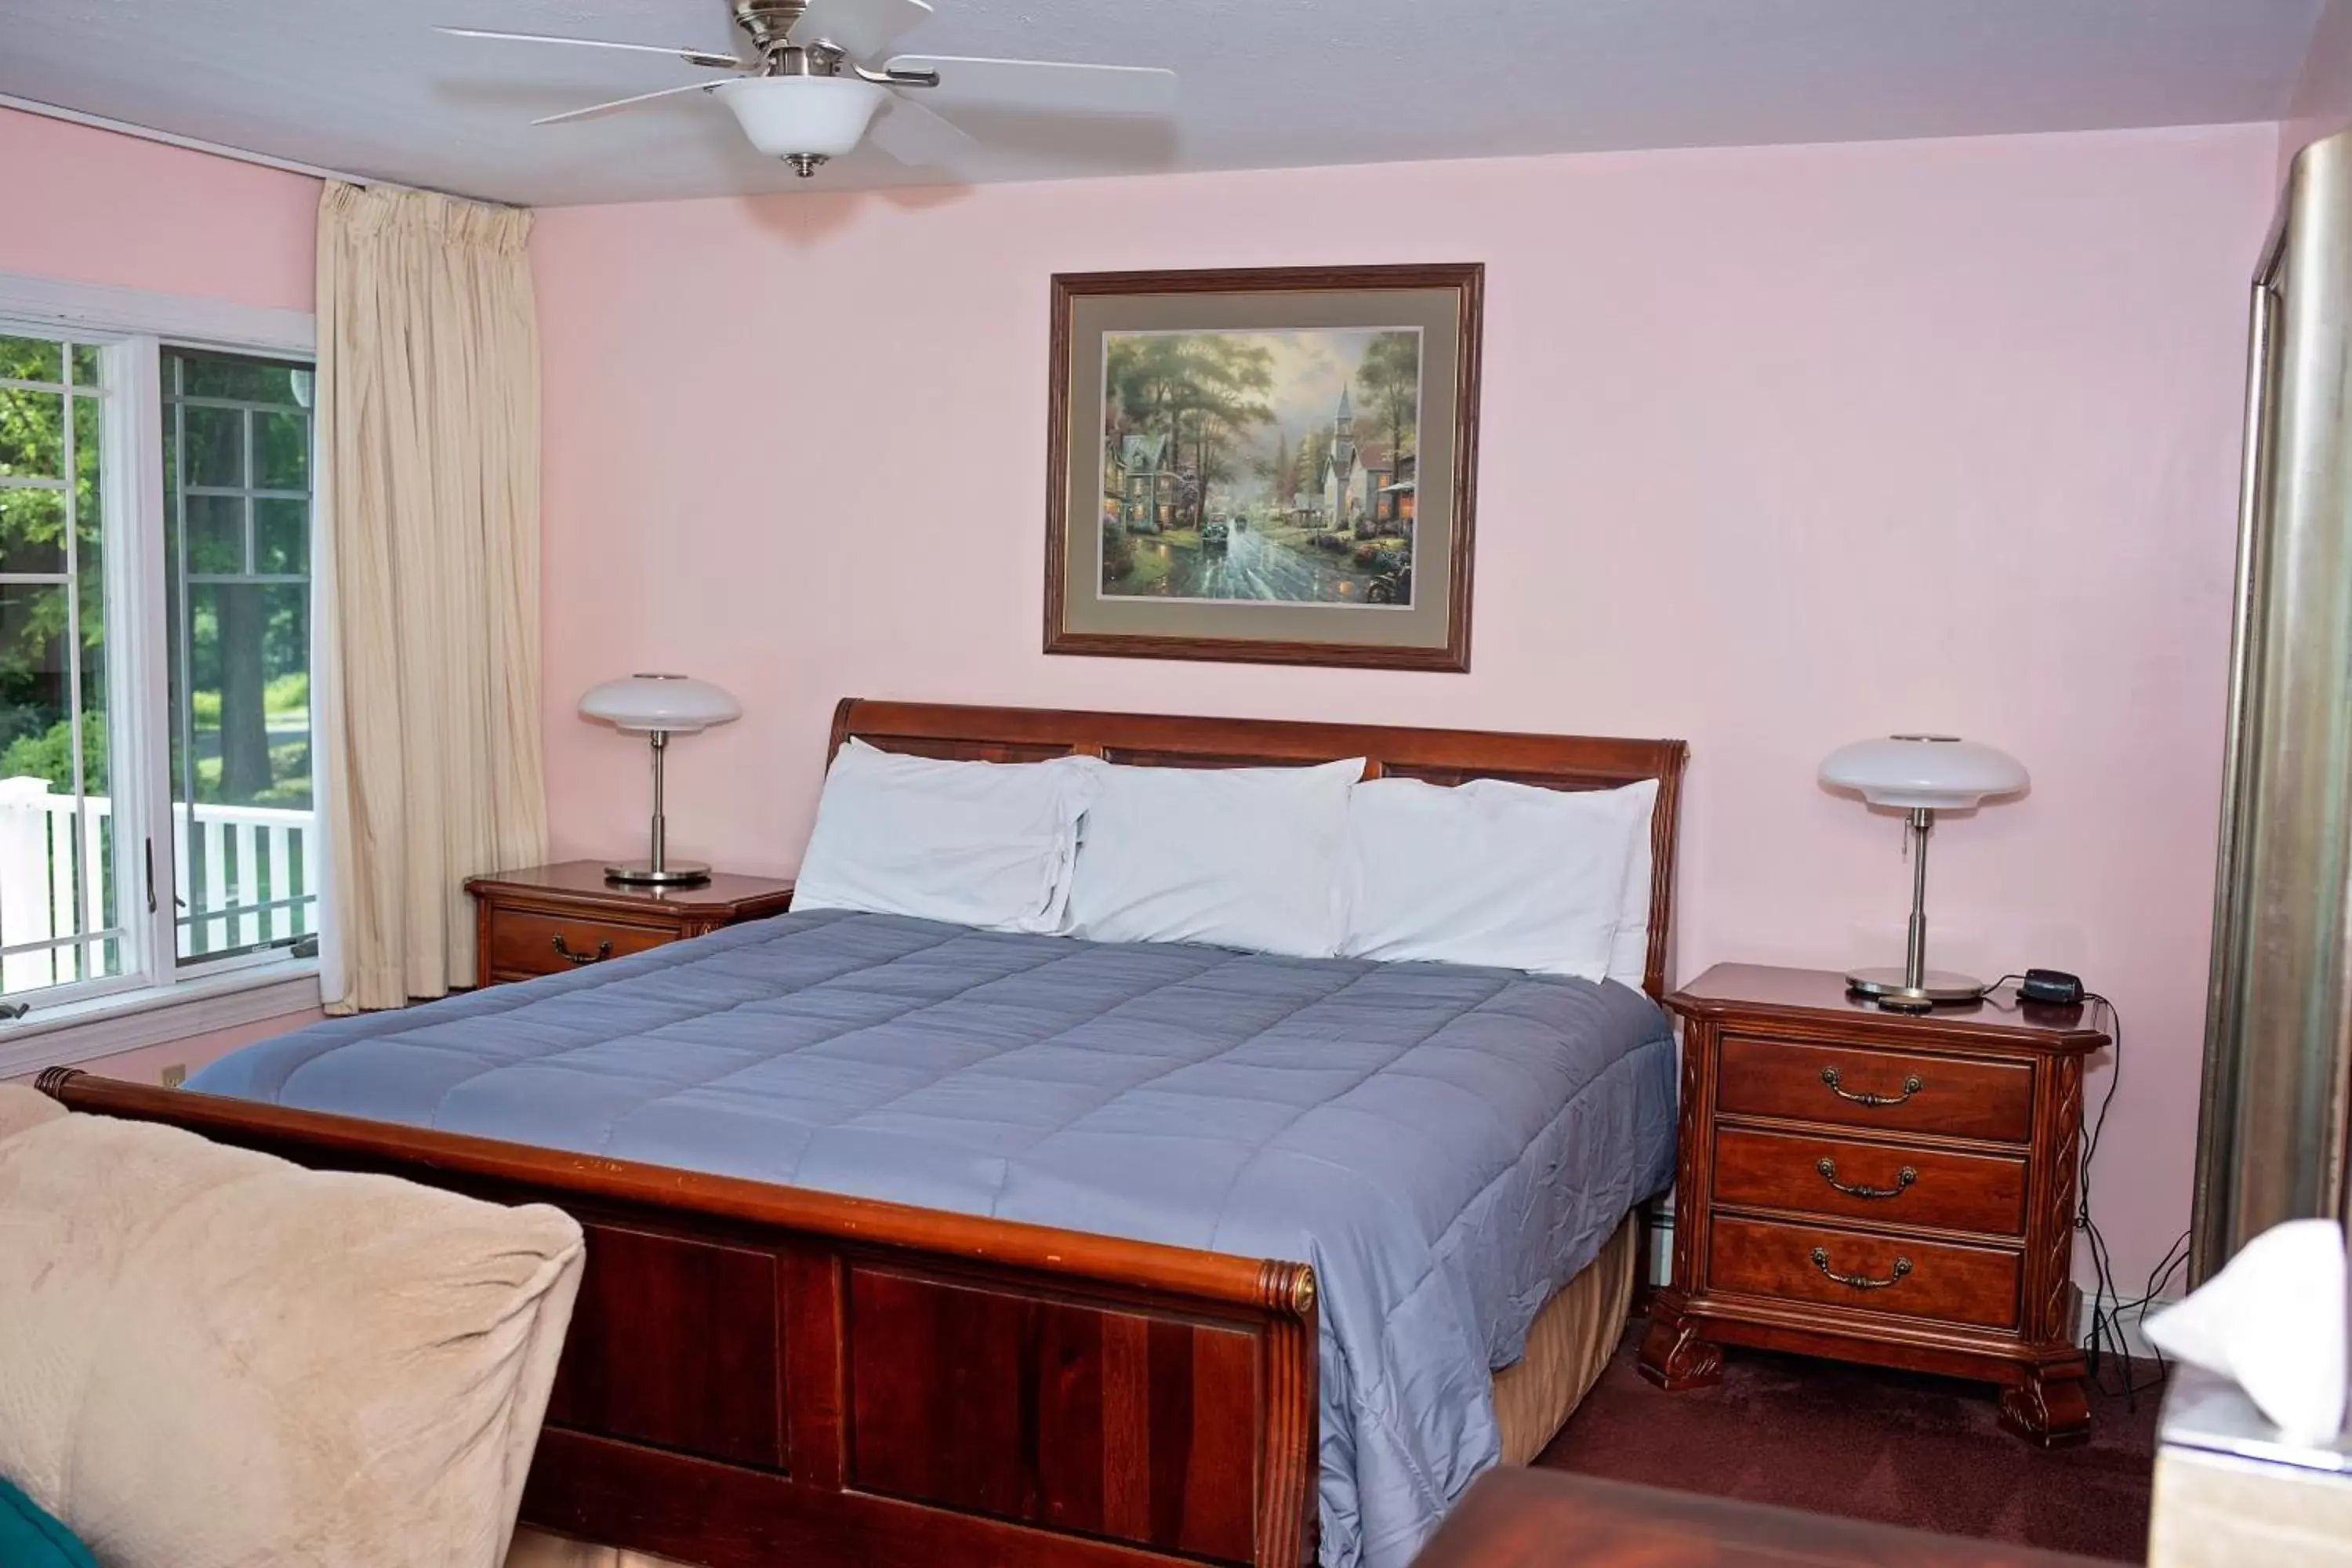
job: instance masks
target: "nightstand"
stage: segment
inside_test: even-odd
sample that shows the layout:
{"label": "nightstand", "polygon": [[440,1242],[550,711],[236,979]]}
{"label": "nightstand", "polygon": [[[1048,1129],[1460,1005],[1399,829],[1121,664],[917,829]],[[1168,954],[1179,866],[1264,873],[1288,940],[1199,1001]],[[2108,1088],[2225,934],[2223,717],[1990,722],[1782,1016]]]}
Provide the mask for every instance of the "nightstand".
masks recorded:
{"label": "nightstand", "polygon": [[532,978],[633,953],[741,922],[787,912],[794,884],[786,879],[719,874],[692,886],[625,886],[606,881],[602,862],[583,860],[468,879],[465,885],[478,905],[478,980],[484,984]]}
{"label": "nightstand", "polygon": [[1673,1282],[1654,1297],[1639,1366],[1649,1380],[1671,1391],[1716,1382],[1725,1344],[1795,1352],[1998,1383],[2003,1425],[2044,1447],[2085,1438],[2090,1425],[2084,1358],[2074,1338],[2080,1294],[2071,1279],[2085,1058],[2110,1044],[2113,1023],[2104,1002],[2063,1008],[2021,1004],[2006,989],[1978,1004],[1902,1016],[1850,995],[1835,973],[1720,964],[1665,1002],[1685,1022]]}

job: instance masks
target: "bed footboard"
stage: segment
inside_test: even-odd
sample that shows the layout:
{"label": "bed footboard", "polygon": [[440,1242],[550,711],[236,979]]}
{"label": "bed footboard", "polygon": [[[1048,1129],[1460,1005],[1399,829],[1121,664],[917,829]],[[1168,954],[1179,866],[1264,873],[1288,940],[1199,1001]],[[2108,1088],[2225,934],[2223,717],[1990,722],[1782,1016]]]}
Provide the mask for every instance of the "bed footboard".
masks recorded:
{"label": "bed footboard", "polygon": [[166,1123],[319,1168],[384,1173],[502,1203],[550,1202],[587,1230],[586,1270],[521,1511],[526,1521],[565,1534],[722,1568],[794,1563],[1110,1568],[1179,1561],[1292,1568],[1312,1556],[1316,1464],[1316,1283],[1310,1268],[1068,1232],[127,1083],[53,1068],[38,1087],[71,1110]]}

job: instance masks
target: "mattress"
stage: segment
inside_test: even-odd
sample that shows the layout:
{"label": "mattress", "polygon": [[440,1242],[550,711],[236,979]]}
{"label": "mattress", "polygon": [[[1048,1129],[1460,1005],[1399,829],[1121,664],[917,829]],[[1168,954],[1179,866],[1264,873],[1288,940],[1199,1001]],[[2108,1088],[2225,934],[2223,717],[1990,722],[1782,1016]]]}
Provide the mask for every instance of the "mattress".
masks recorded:
{"label": "mattress", "polygon": [[517,1142],[1314,1266],[1321,1281],[1319,1504],[1324,1563],[1403,1565],[1470,1481],[1501,1455],[1489,1371],[1519,1361],[1537,1310],[1599,1253],[1628,1210],[1671,1178],[1675,1100],[1671,1036],[1663,1012],[1626,986],[1448,965],[1290,959],[1188,945],[1095,943],[830,910],[786,915],[523,984],[499,986],[410,1010],[330,1021],[226,1056],[189,1080],[194,1089]]}

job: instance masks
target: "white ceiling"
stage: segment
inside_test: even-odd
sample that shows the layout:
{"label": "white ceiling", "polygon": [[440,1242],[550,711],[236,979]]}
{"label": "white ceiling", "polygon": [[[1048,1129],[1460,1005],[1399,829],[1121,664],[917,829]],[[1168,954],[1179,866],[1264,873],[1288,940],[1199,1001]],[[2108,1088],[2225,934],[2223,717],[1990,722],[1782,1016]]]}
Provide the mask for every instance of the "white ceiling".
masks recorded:
{"label": "white ceiling", "polygon": [[868,147],[802,182],[748,148],[719,104],[693,94],[603,120],[541,130],[531,117],[695,79],[694,69],[658,58],[476,42],[429,32],[441,23],[731,48],[727,0],[0,0],[0,93],[313,164],[510,202],[551,205],[729,194],[1638,148],[1861,140],[2267,121],[2284,117],[2323,0],[935,0],[938,16],[901,42],[903,51],[1169,66],[1181,74],[1180,111],[1170,122],[963,115],[981,148],[953,171],[910,171]]}

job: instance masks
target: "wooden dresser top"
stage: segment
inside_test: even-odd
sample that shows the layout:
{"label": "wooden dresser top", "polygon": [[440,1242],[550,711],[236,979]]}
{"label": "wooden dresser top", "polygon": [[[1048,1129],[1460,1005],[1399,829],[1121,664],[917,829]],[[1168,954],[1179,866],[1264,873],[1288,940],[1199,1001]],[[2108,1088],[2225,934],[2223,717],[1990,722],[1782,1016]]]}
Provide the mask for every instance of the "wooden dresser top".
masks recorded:
{"label": "wooden dresser top", "polygon": [[1666,1005],[1684,1016],[1702,1018],[1782,1018],[1826,1014],[1868,1019],[1889,1031],[1915,1031],[1923,1037],[1977,1037],[1988,1043],[2059,1050],[2092,1051],[2109,1044],[2115,1028],[2112,1011],[2102,999],[2059,1007],[2020,1001],[2013,984],[2004,984],[1979,1003],[1938,1007],[1927,1014],[1905,1014],[1882,1010],[1871,999],[1848,992],[1843,973],[1831,971],[1735,963],[1717,964],[1668,997]]}

